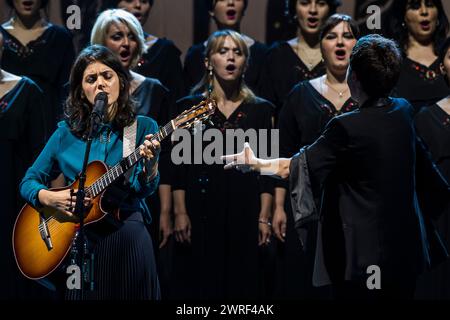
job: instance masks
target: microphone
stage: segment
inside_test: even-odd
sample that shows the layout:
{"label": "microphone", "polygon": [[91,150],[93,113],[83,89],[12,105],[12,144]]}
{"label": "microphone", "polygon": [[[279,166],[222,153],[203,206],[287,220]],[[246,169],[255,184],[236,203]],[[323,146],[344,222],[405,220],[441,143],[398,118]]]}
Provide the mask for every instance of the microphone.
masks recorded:
{"label": "microphone", "polygon": [[91,115],[91,117],[96,119],[96,122],[101,121],[103,120],[103,116],[105,107],[108,103],[108,99],[107,94],[103,92],[99,92],[96,96],[94,102],[94,106]]}

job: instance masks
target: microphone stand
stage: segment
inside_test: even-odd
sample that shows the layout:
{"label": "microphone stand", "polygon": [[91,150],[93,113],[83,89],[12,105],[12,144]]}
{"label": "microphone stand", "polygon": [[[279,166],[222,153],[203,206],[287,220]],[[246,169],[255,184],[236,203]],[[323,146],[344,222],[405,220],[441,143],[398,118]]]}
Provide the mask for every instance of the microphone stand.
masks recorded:
{"label": "microphone stand", "polygon": [[94,281],[93,280],[93,253],[91,256],[89,263],[86,263],[85,256],[88,255],[88,245],[84,230],[84,221],[86,210],[84,203],[84,199],[86,195],[85,189],[86,175],[86,171],[93,138],[97,135],[98,126],[101,121],[101,115],[94,112],[90,117],[90,124],[88,133],[85,137],[87,140],[84,157],[82,168],[78,178],[79,182],[78,189],[76,193],[76,200],[74,213],[79,219],[79,228],[75,239],[76,243],[74,247],[75,249],[76,261],[81,270],[80,289],[80,293],[81,295],[80,300],[84,300],[84,281],[89,282],[90,290],[93,290]]}

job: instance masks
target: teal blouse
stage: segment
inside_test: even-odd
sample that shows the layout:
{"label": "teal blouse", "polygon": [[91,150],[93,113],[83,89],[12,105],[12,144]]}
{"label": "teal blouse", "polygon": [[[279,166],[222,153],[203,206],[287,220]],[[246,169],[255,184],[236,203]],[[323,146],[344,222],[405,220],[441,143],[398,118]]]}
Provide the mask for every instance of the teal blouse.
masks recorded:
{"label": "teal blouse", "polygon": [[[68,125],[65,121],[60,121],[55,131],[34,163],[27,171],[20,185],[20,194],[27,202],[36,207],[40,206],[37,194],[42,189],[47,189],[51,180],[55,178],[55,169],[57,174],[63,173],[67,183],[71,184],[82,169],[83,158],[86,146],[86,142],[80,139],[72,134]],[[103,124],[99,130],[99,135],[92,142],[89,159],[89,163],[95,160],[101,160],[109,166],[117,164],[122,158],[123,150],[122,135],[122,131],[113,130],[110,124]],[[145,203],[144,199],[153,193],[157,188],[159,181],[159,173],[155,178],[148,182],[142,182],[138,177],[139,173],[143,171],[143,162],[136,164],[130,177],[130,196],[138,198],[145,218],[146,222],[150,223],[151,217],[149,210]],[[153,134],[159,130],[157,124],[153,119],[143,116],[137,116],[136,148],[143,143],[147,134]]]}

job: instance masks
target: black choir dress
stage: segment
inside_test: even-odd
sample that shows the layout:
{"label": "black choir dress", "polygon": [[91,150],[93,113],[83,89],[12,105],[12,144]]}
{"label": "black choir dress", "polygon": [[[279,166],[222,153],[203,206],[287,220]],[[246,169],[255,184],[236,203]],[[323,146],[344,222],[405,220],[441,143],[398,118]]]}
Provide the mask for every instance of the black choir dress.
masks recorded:
{"label": "black choir dress", "polygon": [[136,72],[147,77],[158,79],[164,86],[168,88],[175,101],[184,96],[185,94],[184,90],[183,73],[180,57],[181,52],[172,41],[164,38],[159,38],[140,59],[137,66],[134,70]]}
{"label": "black choir dress", "polygon": [[[185,86],[188,91],[192,89],[202,78],[206,71],[204,60],[205,47],[205,43],[201,43],[190,47],[186,56],[184,64],[184,74]],[[245,76],[245,81],[249,88],[253,90],[255,94],[258,94],[258,85],[261,71],[268,48],[265,44],[256,41],[250,48],[250,57],[248,61],[248,66],[244,76]]]}
{"label": "black choir dress", "polygon": [[48,297],[41,286],[34,282],[25,278],[19,271],[16,265],[11,245],[12,233],[15,220],[24,201],[20,199],[18,188],[19,184],[27,169],[32,163],[45,143],[45,137],[43,97],[43,93],[33,81],[28,78],[24,77],[10,91],[0,98],[0,147],[1,151],[0,164],[2,171],[2,177],[0,181],[0,200],[2,207],[1,229],[0,234],[1,239],[0,243],[2,255],[0,272],[4,275],[0,292],[0,299],[24,299]]}
{"label": "black choir dress", "polygon": [[[222,161],[218,164],[206,164],[202,160],[200,164],[174,166],[177,173],[172,188],[186,190],[186,208],[191,221],[191,244],[176,244],[174,256],[173,297],[179,299],[255,299],[264,297],[265,293],[261,263],[258,246],[258,221],[260,210],[260,193],[272,193],[271,179],[253,174],[245,174],[232,170],[224,170]],[[240,104],[227,120],[218,109],[211,118],[214,126],[208,125],[202,134],[207,134],[209,130],[216,129],[225,138],[227,129],[270,129],[273,107],[268,101],[258,98],[255,102]],[[179,101],[180,110],[187,108],[201,100],[201,96],[190,96]],[[204,142],[201,148],[206,153],[206,147],[211,142]],[[217,157],[224,153],[230,153],[234,150],[216,152]],[[194,160],[200,153],[196,152],[190,159]],[[236,150],[242,150],[242,145],[235,146]],[[196,133],[191,138],[196,139]],[[219,148],[223,147],[220,141]]]}
{"label": "black choir dress", "polygon": [[[446,113],[443,109],[436,104],[429,107],[422,108],[416,116],[415,123],[418,135],[423,139],[424,143],[428,148],[436,164],[446,179],[450,182],[450,115]],[[447,261],[428,274],[426,274],[419,278],[417,289],[417,297],[425,299],[450,299],[450,289],[448,285],[450,282],[450,261]],[[450,248],[450,210],[446,210],[448,211],[442,215],[437,222],[437,227],[447,248]]]}
{"label": "black choir dress", "polygon": [[[132,95],[137,104],[136,112],[140,115],[144,115],[154,119],[160,127],[168,123],[171,119],[175,117],[173,97],[170,94],[168,89],[157,80],[152,78],[146,78],[135,90]],[[168,279],[170,276],[170,264],[167,256],[172,252],[168,250],[158,250],[159,244],[159,227],[160,201],[158,192],[154,192],[151,196],[147,198],[147,204],[152,215],[152,222],[148,227],[153,243],[158,272],[161,289],[161,293],[163,298],[167,296],[168,288]],[[169,179],[170,171],[169,167],[170,157],[170,143],[168,137],[161,145],[161,151],[158,164],[158,168],[160,173],[160,184],[170,184]]]}
{"label": "black choir dress", "polygon": [[[335,106],[314,88],[309,81],[304,81],[295,86],[287,98],[285,104],[281,110],[279,121],[280,145],[280,157],[292,157],[303,147],[312,144],[321,134],[326,125],[334,116],[357,109],[357,105],[350,97],[344,104],[340,110],[336,110]],[[275,297],[283,299],[322,299],[330,297],[330,288],[314,288],[311,281],[314,263],[317,231],[317,223],[311,223],[308,229],[308,238],[306,250],[302,251],[302,246],[295,229],[289,193],[288,191],[285,200],[285,210],[287,218],[285,244],[278,243],[277,258],[277,266],[275,290]],[[282,187],[288,189],[288,183],[277,183],[277,187]]]}
{"label": "black choir dress", "polygon": [[406,57],[405,56],[403,62],[399,79],[396,86],[393,91],[392,96],[403,98],[407,99],[413,106],[417,113],[421,107],[432,105],[449,94],[449,89],[441,73],[438,59],[432,63],[429,67],[425,66]]}
{"label": "black choir dress", "polygon": [[325,73],[325,66],[323,62],[319,63],[310,71],[294,51],[288,42],[275,42],[269,49],[263,68],[260,79],[259,88],[259,92],[262,97],[274,103],[277,108],[277,115],[281,108],[286,97],[295,85],[300,82],[318,77]]}
{"label": "black choir dress", "polygon": [[137,103],[136,111],[138,115],[144,115],[150,117],[156,121],[159,126],[165,125],[171,118],[173,116],[174,108],[172,101],[169,96],[169,91],[166,87],[162,85],[160,81],[156,79],[146,77],[142,83],[136,88],[132,94],[132,97]]}
{"label": "black choir dress", "polygon": [[38,38],[23,46],[20,41],[8,33],[4,28],[0,27],[2,33],[4,38],[4,50],[2,60],[2,69],[17,75],[30,77],[40,87],[45,94],[45,98],[47,129],[47,133],[52,133],[56,128],[57,119],[62,116],[62,108],[63,88],[64,84],[68,81],[72,64],[74,60],[74,50],[71,34],[65,29],[59,26],[51,25]]}

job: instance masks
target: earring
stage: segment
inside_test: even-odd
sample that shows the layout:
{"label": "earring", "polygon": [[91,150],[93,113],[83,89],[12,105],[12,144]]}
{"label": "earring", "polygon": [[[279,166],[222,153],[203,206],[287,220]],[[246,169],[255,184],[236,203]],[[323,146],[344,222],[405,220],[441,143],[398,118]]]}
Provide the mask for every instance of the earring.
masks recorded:
{"label": "earring", "polygon": [[209,79],[208,80],[208,87],[207,89],[208,93],[208,97],[210,97],[212,93],[213,89],[213,68],[210,64],[208,67],[209,74],[208,75]]}
{"label": "earring", "polygon": [[402,22],[401,26],[404,28],[406,28],[406,26],[405,22]]}

